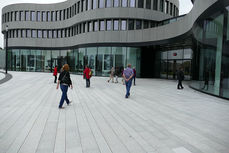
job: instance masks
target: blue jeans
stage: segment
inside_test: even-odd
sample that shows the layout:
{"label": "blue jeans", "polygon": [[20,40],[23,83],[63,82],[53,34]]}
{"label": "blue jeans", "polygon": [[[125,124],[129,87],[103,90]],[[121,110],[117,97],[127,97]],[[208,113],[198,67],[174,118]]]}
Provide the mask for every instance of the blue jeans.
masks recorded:
{"label": "blue jeans", "polygon": [[60,87],[62,91],[62,96],[60,101],[59,108],[61,108],[64,102],[65,99],[66,101],[66,103],[69,104],[69,100],[67,96],[68,86],[66,85],[61,85],[60,83]]}
{"label": "blue jeans", "polygon": [[130,81],[125,81],[126,87],[126,96],[127,98],[130,94],[130,90],[132,83],[132,79],[128,80]]}
{"label": "blue jeans", "polygon": [[87,79],[86,77],[86,87],[90,87],[90,79]]}

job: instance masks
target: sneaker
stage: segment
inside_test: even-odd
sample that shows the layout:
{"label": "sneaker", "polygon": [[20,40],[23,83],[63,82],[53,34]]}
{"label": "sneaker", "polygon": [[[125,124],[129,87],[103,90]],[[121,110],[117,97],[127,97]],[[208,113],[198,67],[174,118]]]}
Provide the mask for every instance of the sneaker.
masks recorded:
{"label": "sneaker", "polygon": [[128,98],[127,94],[125,97],[126,98]]}
{"label": "sneaker", "polygon": [[73,102],[71,101],[69,101],[69,103],[66,104],[69,105]]}
{"label": "sneaker", "polygon": [[64,109],[64,107],[59,107],[59,109]]}

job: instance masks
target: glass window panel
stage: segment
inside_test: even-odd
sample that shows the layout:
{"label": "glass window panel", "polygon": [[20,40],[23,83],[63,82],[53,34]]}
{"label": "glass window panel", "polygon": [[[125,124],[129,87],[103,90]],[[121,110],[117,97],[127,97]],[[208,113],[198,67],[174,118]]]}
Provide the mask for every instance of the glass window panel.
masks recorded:
{"label": "glass window panel", "polygon": [[90,10],[91,8],[91,1],[93,0],[88,0],[88,2],[87,9]]}
{"label": "glass window panel", "polygon": [[14,30],[14,35],[16,39],[18,36],[18,30]]}
{"label": "glass window panel", "polygon": [[29,21],[30,20],[29,11],[25,11],[25,21]]}
{"label": "glass window panel", "polygon": [[36,31],[38,32],[38,38],[42,38],[42,30],[41,30]]}
{"label": "glass window panel", "polygon": [[66,16],[66,9],[64,9],[63,12],[63,20],[65,20]]}
{"label": "glass window panel", "polygon": [[144,29],[150,28],[149,27],[149,21],[144,21]]}
{"label": "glass window panel", "polygon": [[43,38],[47,38],[47,30],[43,30]]}
{"label": "glass window panel", "polygon": [[146,9],[151,9],[151,0],[146,0]]}
{"label": "glass window panel", "polygon": [[15,11],[15,21],[19,21],[19,12],[17,11]]}
{"label": "glass window panel", "polygon": [[56,11],[56,19],[57,21],[60,20],[58,21],[62,20],[60,18],[60,11]]}
{"label": "glass window panel", "polygon": [[49,10],[47,13],[47,17],[49,22],[51,21],[51,14]]}
{"label": "glass window panel", "polygon": [[107,31],[111,30],[111,20],[107,20],[106,23],[106,30],[109,30]]}
{"label": "glass window panel", "polygon": [[114,0],[114,7],[119,7],[119,0]]}
{"label": "glass window panel", "polygon": [[77,4],[77,13],[81,12],[80,11],[80,1],[78,1]]}
{"label": "glass window panel", "polygon": [[85,55],[86,57],[86,52],[85,48],[80,48],[79,47],[77,56],[78,60],[76,64],[76,69],[78,74],[82,74],[83,72],[84,67],[86,62],[87,64],[86,60]]}
{"label": "glass window panel", "polygon": [[94,21],[94,31],[98,31],[98,21]]}
{"label": "glass window panel", "polygon": [[52,38],[52,30],[48,30],[48,38]]}
{"label": "glass window panel", "polygon": [[163,12],[164,12],[164,0],[160,0],[160,11]]}
{"label": "glass window panel", "polygon": [[86,49],[87,51],[87,63],[90,69],[92,70],[94,76],[95,74],[96,76],[95,69],[96,59],[97,51],[97,47],[90,47]]}
{"label": "glass window panel", "polygon": [[158,10],[158,0],[153,0],[153,10]]}
{"label": "glass window panel", "polygon": [[108,8],[112,6],[112,0],[106,0],[106,8]]}
{"label": "glass window panel", "polygon": [[24,28],[22,31],[22,38],[25,38],[26,36],[26,30]]}
{"label": "glass window panel", "polygon": [[36,15],[35,11],[31,11],[31,21],[36,21]]}
{"label": "glass window panel", "polygon": [[144,4],[144,0],[138,0],[138,8],[143,8]]}
{"label": "glass window panel", "polygon": [[96,66],[96,71],[97,75],[108,76],[109,76],[111,67],[113,66],[113,56],[111,51],[111,47],[98,47],[98,52]]}
{"label": "glass window panel", "polygon": [[53,32],[53,38],[57,38],[57,31],[55,30],[51,31]]}
{"label": "glass window panel", "polygon": [[56,12],[54,11],[51,12],[52,16],[51,21],[56,21]]}
{"label": "glass window panel", "polygon": [[136,29],[142,29],[142,21],[140,20],[136,20]]}
{"label": "glass window panel", "polygon": [[51,58],[52,57],[51,54],[52,51],[48,50],[44,50],[43,52],[44,60],[44,71],[47,72],[52,72],[54,65],[50,65],[52,64],[51,61],[52,61]]}
{"label": "glass window panel", "polygon": [[172,15],[172,9],[173,11],[172,7],[173,9],[173,4],[171,2],[170,5],[170,15]]}
{"label": "glass window panel", "polygon": [[126,68],[126,47],[112,47],[112,49],[113,61],[112,59],[113,64],[112,64],[115,70],[115,73],[120,77],[122,77],[122,73],[124,69],[125,66]]}
{"label": "glass window panel", "polygon": [[165,7],[166,13],[167,15],[169,12],[169,1],[166,1]]}
{"label": "glass window panel", "polygon": [[32,32],[32,38],[36,38],[37,36],[37,31],[33,29]]}
{"label": "glass window panel", "polygon": [[31,38],[31,30],[29,28],[27,31],[26,29],[27,35],[28,36],[26,37]]}
{"label": "glass window panel", "polygon": [[89,32],[93,31],[93,25],[92,21],[88,23],[88,30]]}
{"label": "glass window panel", "polygon": [[41,21],[41,12],[39,11],[37,11],[37,21]]}
{"label": "glass window panel", "polygon": [[130,7],[135,7],[136,1],[134,0],[130,0]]}
{"label": "glass window panel", "polygon": [[84,9],[85,4],[85,0],[81,0],[81,12],[83,12],[85,8]]}
{"label": "glass window panel", "polygon": [[104,0],[99,0],[99,8],[104,8]]}
{"label": "glass window panel", "polygon": [[9,13],[11,14],[10,16],[10,20],[11,22],[15,19],[13,18],[14,12]]}
{"label": "glass window panel", "polygon": [[93,9],[96,9],[97,7],[97,0],[92,0],[93,2]]}
{"label": "glass window panel", "polygon": [[184,49],[184,59],[192,59],[192,49],[188,48],[190,49]]}
{"label": "glass window panel", "polygon": [[134,20],[130,19],[128,22],[128,30],[134,30]]}
{"label": "glass window panel", "polygon": [[106,30],[105,29],[105,22],[104,21],[100,21],[100,31]]}
{"label": "glass window panel", "polygon": [[121,23],[121,30],[127,30],[127,24],[126,20],[122,20]]}
{"label": "glass window panel", "polygon": [[119,30],[119,20],[114,20],[114,30]]}
{"label": "glass window panel", "polygon": [[128,47],[126,48],[127,52],[127,58],[126,56],[127,61],[127,64],[131,64],[132,68],[135,67],[137,77],[141,76],[140,75],[141,69],[140,71],[141,65],[141,59],[140,61],[141,57],[141,50],[140,48]]}
{"label": "glass window panel", "polygon": [[122,0],[122,7],[127,7],[127,0]]}
{"label": "glass window panel", "polygon": [[23,11],[20,11],[20,21],[24,21],[25,18],[24,13]]}
{"label": "glass window panel", "polygon": [[44,11],[42,11],[42,21],[46,21],[46,12]]}

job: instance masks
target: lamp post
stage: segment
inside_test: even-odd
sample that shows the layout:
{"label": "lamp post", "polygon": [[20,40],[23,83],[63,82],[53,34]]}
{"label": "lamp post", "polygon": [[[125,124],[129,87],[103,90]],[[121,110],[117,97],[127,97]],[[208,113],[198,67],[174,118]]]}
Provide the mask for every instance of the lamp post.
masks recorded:
{"label": "lamp post", "polygon": [[5,72],[7,75],[8,65],[8,25],[6,25],[6,33],[5,31],[6,42],[5,51],[6,49],[5,62],[5,71],[7,72]]}

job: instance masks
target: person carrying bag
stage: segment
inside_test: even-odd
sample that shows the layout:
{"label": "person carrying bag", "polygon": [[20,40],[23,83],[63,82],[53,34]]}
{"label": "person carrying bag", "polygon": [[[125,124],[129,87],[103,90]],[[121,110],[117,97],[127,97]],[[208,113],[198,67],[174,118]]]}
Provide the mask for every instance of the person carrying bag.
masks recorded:
{"label": "person carrying bag", "polygon": [[59,104],[59,109],[60,109],[64,108],[62,107],[64,102],[64,99],[68,105],[71,103],[68,98],[67,95],[68,87],[71,87],[71,89],[73,88],[72,83],[70,76],[69,69],[69,65],[67,64],[65,64],[62,69],[64,70],[60,73],[58,80],[56,89],[60,88],[59,87],[59,84],[62,92],[62,96]]}

